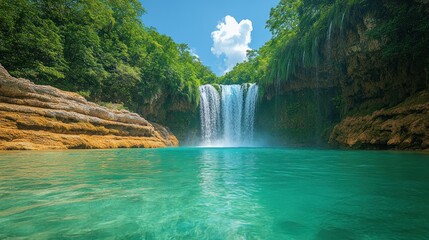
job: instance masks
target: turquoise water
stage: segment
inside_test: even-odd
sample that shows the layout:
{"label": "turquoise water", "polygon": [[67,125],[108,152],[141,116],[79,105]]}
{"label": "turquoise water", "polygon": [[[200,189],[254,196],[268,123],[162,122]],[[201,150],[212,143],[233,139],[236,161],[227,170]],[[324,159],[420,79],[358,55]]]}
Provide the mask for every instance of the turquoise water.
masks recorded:
{"label": "turquoise water", "polygon": [[137,149],[0,153],[0,239],[16,238],[45,239],[92,239],[99,238],[122,239],[363,239],[429,239],[429,155],[416,153],[278,149],[270,148],[230,148],[224,149],[178,148],[174,149]]}

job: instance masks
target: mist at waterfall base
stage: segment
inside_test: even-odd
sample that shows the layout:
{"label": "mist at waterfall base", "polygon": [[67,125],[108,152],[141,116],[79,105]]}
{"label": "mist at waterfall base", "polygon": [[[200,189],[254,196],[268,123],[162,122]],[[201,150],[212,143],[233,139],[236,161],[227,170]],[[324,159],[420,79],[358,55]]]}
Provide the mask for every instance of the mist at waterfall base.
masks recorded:
{"label": "mist at waterfall base", "polygon": [[236,84],[232,85],[212,85],[208,84],[199,87],[200,95],[200,113],[201,135],[201,142],[200,146],[209,147],[251,147],[260,145],[260,141],[255,141],[254,136],[255,108],[258,96],[258,85],[255,83],[247,83],[240,85]]}

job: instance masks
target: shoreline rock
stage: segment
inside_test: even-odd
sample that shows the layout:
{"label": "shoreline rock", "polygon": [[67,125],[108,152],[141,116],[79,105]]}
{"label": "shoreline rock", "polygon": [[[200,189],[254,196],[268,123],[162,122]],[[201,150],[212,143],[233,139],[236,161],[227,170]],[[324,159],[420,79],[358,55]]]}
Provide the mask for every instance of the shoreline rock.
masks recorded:
{"label": "shoreline rock", "polygon": [[81,96],[75,93],[63,91],[50,86],[37,85],[28,80],[20,78],[14,78],[0,64],[0,150],[29,150],[62,149],[95,149],[140,147],[149,148],[173,146],[178,146],[178,139],[167,129],[160,125],[151,123],[138,115],[125,110],[111,110],[88,101]]}
{"label": "shoreline rock", "polygon": [[357,149],[384,149],[407,150],[429,150],[429,92],[425,91],[414,96],[397,106],[392,108],[379,110],[369,115],[347,117],[335,126],[330,136],[329,143],[335,147]]}

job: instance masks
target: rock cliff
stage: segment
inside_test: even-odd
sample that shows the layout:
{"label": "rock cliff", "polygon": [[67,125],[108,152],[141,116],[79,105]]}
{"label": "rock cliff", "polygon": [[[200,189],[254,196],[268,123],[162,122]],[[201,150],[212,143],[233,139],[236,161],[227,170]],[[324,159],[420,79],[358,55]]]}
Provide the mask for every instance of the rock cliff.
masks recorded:
{"label": "rock cliff", "polygon": [[37,85],[28,80],[12,77],[0,64],[0,150],[28,150],[51,149],[72,149],[81,148],[85,149],[98,148],[118,148],[139,147],[150,148],[172,146],[178,145],[177,138],[164,127],[149,122],[135,113],[123,110],[121,111],[111,110],[88,101],[78,94],[60,90],[50,86]]}
{"label": "rock cliff", "polygon": [[315,66],[297,67],[296,71],[290,74],[288,79],[274,84],[265,90],[265,95],[259,107],[256,122],[257,129],[267,136],[273,136],[273,142],[280,145],[325,146],[331,145],[336,147],[360,149],[428,149],[428,117],[429,99],[411,104],[409,98],[425,99],[429,86],[429,69],[427,63],[413,59],[386,57],[383,51],[387,39],[372,38],[370,34],[378,24],[386,20],[371,13],[366,14],[351,24],[345,24],[343,29],[339,27],[332,27],[332,36],[328,39],[322,32],[319,38],[318,53],[313,61]]}
{"label": "rock cliff", "polygon": [[364,149],[395,149],[402,150],[425,149],[429,150],[429,92],[425,91],[410,98],[402,104],[392,108],[379,110],[369,115],[347,117],[335,126],[330,136],[330,144],[343,148]]}

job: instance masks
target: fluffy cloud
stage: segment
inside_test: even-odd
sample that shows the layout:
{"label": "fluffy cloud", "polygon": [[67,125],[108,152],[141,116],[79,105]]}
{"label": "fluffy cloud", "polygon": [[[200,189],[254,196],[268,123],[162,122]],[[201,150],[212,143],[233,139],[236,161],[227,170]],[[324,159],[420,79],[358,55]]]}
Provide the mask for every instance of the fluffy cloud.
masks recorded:
{"label": "fluffy cloud", "polygon": [[199,60],[200,60],[200,56],[198,55],[196,50],[194,49],[190,49],[189,51],[190,55],[198,59]]}
{"label": "fluffy cloud", "polygon": [[227,15],[222,22],[217,25],[217,30],[212,32],[211,34],[213,41],[213,45],[211,49],[212,53],[218,57],[224,55],[225,67],[225,73],[231,70],[236,64],[245,60],[247,51],[250,50],[249,45],[251,41],[251,33],[253,29],[251,21],[247,19],[243,20],[238,23],[234,17]]}

